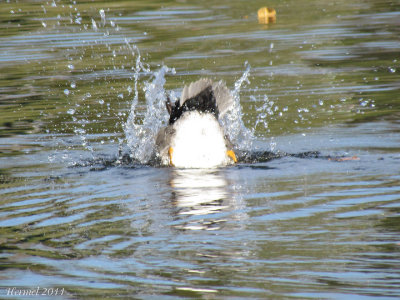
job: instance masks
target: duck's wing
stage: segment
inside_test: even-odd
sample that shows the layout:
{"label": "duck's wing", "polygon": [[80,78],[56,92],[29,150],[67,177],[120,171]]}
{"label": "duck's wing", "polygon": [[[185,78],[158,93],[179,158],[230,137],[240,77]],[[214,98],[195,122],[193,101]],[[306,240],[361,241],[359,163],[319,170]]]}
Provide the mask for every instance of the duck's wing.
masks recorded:
{"label": "duck's wing", "polygon": [[190,83],[189,86],[185,85],[182,91],[181,97],[180,100],[180,106],[182,106],[185,102],[186,101],[192,98],[193,98],[209,87],[212,86],[212,81],[209,79],[203,78],[195,82]]}
{"label": "duck's wing", "polygon": [[221,117],[229,110],[232,105],[233,107],[234,100],[230,90],[227,88],[225,82],[221,81],[212,84],[212,88],[216,101],[219,112],[220,117]]}
{"label": "duck's wing", "polygon": [[160,129],[157,135],[155,144],[157,152],[163,160],[165,156],[166,157],[168,152],[168,148],[170,147],[172,136],[174,135],[175,131],[173,127],[171,126],[167,126]]}
{"label": "duck's wing", "polygon": [[178,102],[173,106],[171,106],[171,111],[170,115],[169,124],[172,124],[182,116],[182,114],[188,111],[196,111],[206,113],[210,113],[214,115],[218,120],[219,115],[219,111],[217,105],[216,99],[212,90],[212,86],[210,85],[204,89],[194,96],[185,100],[180,106]]}
{"label": "duck's wing", "polygon": [[[210,96],[209,98],[215,98],[217,108],[219,112],[219,116],[223,116],[229,109],[233,104],[234,100],[232,95],[230,91],[226,86],[225,82],[221,81],[217,82],[212,82],[212,80],[205,78],[203,78],[195,82],[191,82],[189,86],[186,85],[183,89],[180,100],[179,106],[183,106],[183,105],[187,100],[196,98],[200,94],[204,94],[204,91],[212,91],[214,97]],[[208,88],[211,87],[211,89]]]}

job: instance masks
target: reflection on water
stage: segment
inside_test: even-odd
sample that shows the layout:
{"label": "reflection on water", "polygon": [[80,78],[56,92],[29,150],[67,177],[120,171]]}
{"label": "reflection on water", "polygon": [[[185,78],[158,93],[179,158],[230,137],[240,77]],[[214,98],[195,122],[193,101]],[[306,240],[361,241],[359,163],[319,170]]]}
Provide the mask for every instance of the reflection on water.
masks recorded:
{"label": "reflection on water", "polygon": [[[176,207],[178,217],[183,219],[187,215],[196,216],[196,218],[188,218],[187,222],[183,225],[178,226],[187,229],[218,229],[220,225],[219,223],[223,222],[222,215],[218,213],[229,209],[232,201],[231,196],[228,191],[228,182],[218,170],[190,169],[174,169],[171,174],[170,184],[173,190],[171,199]],[[201,216],[206,216],[206,219],[201,219]]]}

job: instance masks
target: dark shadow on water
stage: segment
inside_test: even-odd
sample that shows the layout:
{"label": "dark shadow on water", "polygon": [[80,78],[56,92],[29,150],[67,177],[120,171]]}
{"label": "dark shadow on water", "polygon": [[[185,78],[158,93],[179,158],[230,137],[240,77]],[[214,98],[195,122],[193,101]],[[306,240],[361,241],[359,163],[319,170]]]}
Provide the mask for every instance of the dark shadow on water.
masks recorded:
{"label": "dark shadow on water", "polygon": [[[311,151],[296,153],[288,153],[279,151],[275,152],[267,151],[251,151],[247,152],[241,152],[237,153],[238,161],[237,168],[248,167],[258,169],[270,169],[272,168],[264,165],[258,165],[261,164],[286,157],[290,157],[302,159],[320,159],[336,161],[345,160],[345,156],[337,156],[323,155],[318,151]],[[164,168],[157,159],[152,159],[148,164],[143,164],[132,158],[129,153],[127,153],[114,156],[100,155],[94,158],[85,159],[74,163],[71,167],[74,168],[90,168],[90,171],[101,171],[116,167],[120,167],[132,169],[136,169],[148,167]]]}
{"label": "dark shadow on water", "polygon": [[246,152],[238,153],[238,159],[239,163],[249,163],[254,164],[268,162],[272,160],[281,158],[285,157],[306,158],[323,158],[325,157],[320,155],[320,152],[316,151],[303,152],[299,153],[288,153],[279,151],[275,152],[267,151],[252,151],[250,152]]}

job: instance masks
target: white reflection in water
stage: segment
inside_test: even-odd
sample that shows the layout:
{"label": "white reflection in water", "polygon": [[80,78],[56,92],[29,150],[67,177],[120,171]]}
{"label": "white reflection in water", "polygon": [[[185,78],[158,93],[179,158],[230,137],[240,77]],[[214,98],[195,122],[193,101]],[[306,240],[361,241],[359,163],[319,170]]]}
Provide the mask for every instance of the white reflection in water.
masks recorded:
{"label": "white reflection in water", "polygon": [[217,170],[193,169],[175,169],[171,174],[170,184],[173,189],[173,202],[177,209],[177,215],[183,221],[177,228],[196,230],[200,229],[215,230],[220,228],[220,224],[226,221],[226,215],[217,213],[232,210],[234,200],[228,189],[228,182],[221,172]]}

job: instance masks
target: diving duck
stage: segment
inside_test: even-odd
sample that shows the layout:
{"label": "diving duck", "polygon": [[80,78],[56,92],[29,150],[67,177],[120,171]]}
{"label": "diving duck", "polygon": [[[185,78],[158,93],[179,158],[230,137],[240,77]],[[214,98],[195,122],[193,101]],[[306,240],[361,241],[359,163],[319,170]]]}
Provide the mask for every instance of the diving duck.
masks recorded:
{"label": "diving duck", "polygon": [[173,103],[167,97],[166,106],[169,116],[168,125],[160,130],[157,135],[156,142],[156,149],[157,155],[161,160],[161,164],[172,166],[179,168],[212,168],[230,165],[236,163],[237,159],[233,150],[233,146],[226,135],[224,129],[220,124],[219,120],[229,109],[233,104],[233,97],[223,81],[215,82],[203,78],[183,88],[180,99]]}

